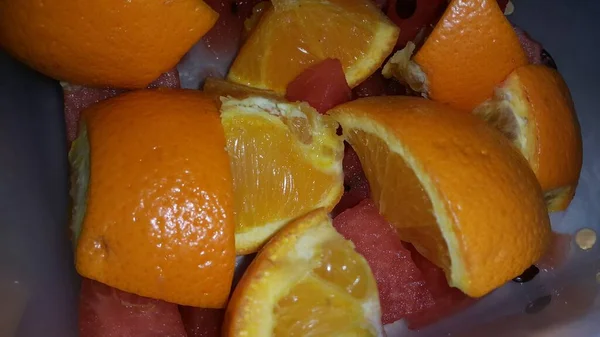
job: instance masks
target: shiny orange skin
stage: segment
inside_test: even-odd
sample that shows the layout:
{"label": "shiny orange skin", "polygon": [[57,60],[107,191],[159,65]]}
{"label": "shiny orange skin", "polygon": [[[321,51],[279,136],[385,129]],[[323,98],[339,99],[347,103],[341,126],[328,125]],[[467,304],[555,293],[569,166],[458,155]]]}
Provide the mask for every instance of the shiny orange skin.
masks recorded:
{"label": "shiny orange skin", "polygon": [[519,96],[525,105],[527,122],[525,133],[527,144],[523,151],[538,179],[544,191],[562,190],[549,203],[549,209],[553,211],[566,209],[573,197],[577,186],[582,165],[582,144],[581,133],[573,102],[568,88],[564,80],[556,70],[540,65],[528,65],[517,69],[509,75],[502,88],[514,94],[510,96],[514,98]]}
{"label": "shiny orange skin", "polygon": [[176,65],[180,59],[216,22],[219,15],[201,0],[138,1],[124,0],[0,0],[0,45],[11,54],[33,68],[51,77],[71,83],[92,86],[106,86],[122,88],[142,88]]}
{"label": "shiny orange skin", "polygon": [[453,0],[422,47],[414,56],[414,60],[427,76],[428,97],[464,111],[470,112],[478,105],[492,96],[495,86],[502,82],[514,69],[528,63],[527,57],[520,44],[516,34],[495,0]]}
{"label": "shiny orange skin", "polygon": [[82,276],[93,279],[127,292],[180,304],[208,308],[221,308],[226,304],[231,286],[235,262],[233,210],[233,186],[228,156],[225,150],[225,139],[215,102],[208,96],[198,91],[158,89],[132,92],[102,102],[84,111],[82,120],[87,129],[91,155],[90,174],[86,214],[76,250],[76,269]]}
{"label": "shiny orange skin", "polygon": [[[413,243],[420,253],[444,269],[450,283],[472,297],[482,296],[519,274],[543,255],[550,240],[550,224],[540,186],[526,161],[504,136],[471,114],[466,114],[436,102],[416,97],[389,96],[364,98],[340,105],[329,112],[342,126],[347,140],[357,152],[370,184],[373,198],[383,216],[396,226],[401,239]],[[419,169],[421,178],[417,178],[402,160],[395,162],[391,156],[369,155],[378,149],[375,145],[374,138],[368,139],[354,132],[374,128],[376,137],[402,146]],[[423,187],[436,196],[438,203],[433,203]],[[437,219],[445,219],[443,224]]]}

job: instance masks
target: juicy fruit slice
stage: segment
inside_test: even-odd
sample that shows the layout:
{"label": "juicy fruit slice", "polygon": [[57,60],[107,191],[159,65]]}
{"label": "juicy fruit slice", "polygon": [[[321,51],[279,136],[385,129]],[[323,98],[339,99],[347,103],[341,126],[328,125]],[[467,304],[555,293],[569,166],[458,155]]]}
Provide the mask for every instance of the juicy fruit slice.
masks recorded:
{"label": "juicy fruit slice", "polygon": [[[494,0],[452,0],[431,34],[413,58],[413,62],[400,62],[403,58],[392,58],[384,71],[386,77],[394,76],[405,79],[414,90],[421,92],[430,98],[464,111],[471,111],[477,106],[492,96],[495,86],[503,81],[517,67],[528,64],[527,56],[521,47],[515,32]],[[406,69],[409,65],[413,68],[415,64],[417,69]]]}
{"label": "juicy fruit slice", "polygon": [[304,101],[308,103],[320,113],[324,114],[330,109],[335,106],[348,101],[352,98],[352,93],[346,81],[341,62],[336,59],[327,59],[306,69],[288,85],[285,96],[288,101]]}
{"label": "juicy fruit slice", "polygon": [[[81,112],[85,109],[96,103],[109,98],[114,97],[127,91],[123,89],[103,88],[96,88],[65,84],[63,87],[65,116],[67,136],[68,141],[71,142],[77,137],[78,126]],[[177,70],[174,69],[163,74],[148,86],[148,88],[157,88],[161,87],[168,88],[180,88],[179,76]]]}
{"label": "juicy fruit slice", "polygon": [[85,0],[56,0],[46,4],[36,0],[20,0],[16,1],[0,1],[0,45],[10,53],[33,68],[51,77],[71,83],[96,87],[143,88],[170,69],[174,68],[183,55],[211,28],[219,16],[201,0],[159,1]]}
{"label": "juicy fruit slice", "polygon": [[373,202],[369,200],[364,200],[356,206],[343,212],[334,219],[333,224],[337,231],[354,244],[357,252],[361,254],[368,262],[377,283],[381,305],[383,324],[392,323],[412,313],[419,312],[427,309],[433,305],[433,299],[429,291],[425,286],[425,281],[420,271],[411,259],[411,252],[403,246],[396,232],[392,227],[380,214]]}
{"label": "juicy fruit slice", "polygon": [[271,8],[267,9],[236,57],[228,75],[228,79],[237,83],[264,89],[268,89],[283,94],[288,84],[306,68],[328,58],[339,59],[343,66],[346,79],[350,87],[356,86],[382,65],[385,58],[391,53],[398,35],[398,30],[370,0],[275,0]]}
{"label": "juicy fruit slice", "polygon": [[558,211],[566,209],[574,196],[582,165],[582,142],[580,128],[568,87],[557,71],[542,65],[528,65],[517,69],[510,74],[506,80],[497,90],[493,99],[475,110],[475,113],[503,132],[517,147],[528,161],[536,175],[544,193],[549,211]]}
{"label": "juicy fruit slice", "polygon": [[342,125],[346,139],[358,154],[371,188],[371,195],[382,215],[396,227],[402,240],[412,243],[421,254],[445,270],[449,283],[472,297],[480,297],[518,275],[544,253],[550,239],[549,221],[540,187],[526,161],[503,136],[472,115],[459,112],[439,103],[415,97],[370,97],[348,102],[333,109],[329,112]]}
{"label": "juicy fruit slice", "polygon": [[130,294],[89,279],[83,278],[81,285],[79,308],[79,337],[86,337],[154,336],[187,337],[178,309],[176,304]]}
{"label": "juicy fruit slice", "polygon": [[224,309],[212,309],[200,308],[185,306],[180,306],[179,309],[185,330],[187,334],[187,337],[220,337],[224,314]]}
{"label": "juicy fruit slice", "polygon": [[215,103],[209,96],[197,91],[173,90],[143,90],[125,94],[99,103],[84,111],[82,118],[83,129],[70,154],[75,175],[74,194],[74,232],[76,236],[76,269],[82,276],[93,279],[127,292],[180,304],[216,308],[223,307],[227,301],[233,276],[235,257],[233,213],[233,185],[225,140]]}
{"label": "juicy fruit slice", "polygon": [[224,334],[234,336],[383,336],[380,318],[380,309],[376,283],[366,261],[354,250],[353,245],[336,232],[324,209],[314,211],[286,226],[261,250],[244,275],[234,291],[226,312],[224,327]]}
{"label": "juicy fruit slice", "polygon": [[343,141],[336,133],[338,124],[328,116],[320,115],[305,103],[284,103],[261,97],[250,97],[243,100],[224,98],[221,108],[221,118],[227,140],[227,151],[229,152],[233,174],[235,195],[236,251],[238,255],[255,252],[276,232],[288,222],[317,208],[333,209],[343,193],[343,176],[342,167]]}

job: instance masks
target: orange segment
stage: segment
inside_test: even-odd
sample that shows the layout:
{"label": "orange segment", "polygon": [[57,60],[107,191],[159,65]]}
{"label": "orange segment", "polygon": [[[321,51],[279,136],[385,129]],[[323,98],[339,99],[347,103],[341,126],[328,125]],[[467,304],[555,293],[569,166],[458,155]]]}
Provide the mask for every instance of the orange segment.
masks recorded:
{"label": "orange segment", "polygon": [[55,0],[46,2],[37,0],[0,0],[0,45],[13,55],[33,68],[51,77],[76,84],[125,88],[142,88],[176,65],[180,59],[216,22],[218,14],[201,0],[156,1],[92,0]]}
{"label": "orange segment", "polygon": [[245,254],[257,251],[272,235],[290,221],[315,209],[322,207],[331,210],[339,200],[343,191],[343,174],[342,170],[343,146],[342,138],[336,134],[337,123],[328,116],[321,115],[304,103],[286,103],[255,96],[241,100],[230,98],[223,98],[221,109],[221,118],[227,140],[227,149],[230,156],[235,189],[236,249],[238,254]]}
{"label": "orange segment", "polygon": [[563,210],[567,208],[574,195],[582,165],[582,143],[580,129],[572,100],[567,85],[557,71],[541,65],[528,65],[514,70],[497,90],[493,99],[476,109],[475,113],[505,133],[514,143],[529,162],[541,185],[550,211]]}
{"label": "orange segment", "polygon": [[520,274],[540,257],[550,241],[550,228],[542,193],[533,173],[524,159],[501,134],[470,114],[461,113],[441,104],[420,98],[398,96],[361,99],[338,106],[331,111],[332,116],[341,123],[347,140],[357,152],[371,187],[373,199],[386,219],[395,225],[402,240],[412,243],[420,253],[444,269],[450,284],[473,297],[482,296]]}
{"label": "orange segment", "polygon": [[73,191],[75,203],[74,224],[77,242],[76,253],[76,268],[81,275],[131,293],[185,305],[214,308],[222,308],[228,299],[235,262],[233,211],[233,185],[225,139],[216,106],[211,98],[197,91],[145,90],[129,93],[100,103],[84,111],[81,132],[70,154],[75,173]]}
{"label": "orange segment", "polygon": [[309,66],[328,58],[337,58],[342,62],[347,81],[351,88],[356,86],[381,66],[385,58],[391,53],[398,35],[398,30],[370,0],[276,0],[271,7],[265,10],[250,36],[245,42],[233,64],[228,75],[229,80],[253,87],[272,90],[279,93],[284,93],[288,83]]}
{"label": "orange segment", "polygon": [[[471,111],[478,105],[492,96],[495,86],[506,78],[512,70],[528,63],[527,57],[520,44],[516,34],[495,0],[452,0],[442,17],[424,44],[414,56],[413,61],[419,70],[410,69],[417,74],[406,80],[406,63],[400,62],[400,57],[390,60],[390,64],[384,73],[388,77],[394,76],[405,79],[413,89],[421,92],[432,99],[465,111]],[[408,54],[406,50],[398,53]]]}
{"label": "orange segment", "polygon": [[227,308],[223,333],[232,336],[382,336],[381,315],[376,283],[367,262],[355,251],[351,242],[346,240],[333,228],[325,210],[321,209],[310,213],[288,225],[277,234],[260,252],[245,273],[235,290]]}

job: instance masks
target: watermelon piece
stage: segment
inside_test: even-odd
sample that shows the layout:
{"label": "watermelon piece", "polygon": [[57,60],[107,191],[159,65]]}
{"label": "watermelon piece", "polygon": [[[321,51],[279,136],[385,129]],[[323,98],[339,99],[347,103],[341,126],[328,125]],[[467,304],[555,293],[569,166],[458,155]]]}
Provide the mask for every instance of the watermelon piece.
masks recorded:
{"label": "watermelon piece", "polygon": [[346,102],[352,99],[352,93],[346,81],[345,76],[341,62],[336,59],[327,59],[309,67],[288,84],[285,97],[290,101],[305,101],[318,111],[323,114],[335,106]]}
{"label": "watermelon piece", "polygon": [[184,326],[188,337],[217,337],[221,336],[221,332],[225,311],[224,309],[212,309],[200,308],[185,306],[180,306],[179,308]]}
{"label": "watermelon piece", "polygon": [[417,251],[411,244],[405,244],[410,251],[413,260],[415,264],[421,272],[425,281],[426,287],[433,299],[433,305],[425,310],[409,314],[406,318],[407,326],[413,330],[422,328],[432,324],[463,310],[477,301],[469,297],[456,288],[449,287],[444,271],[440,268],[432,263],[420,254]]}
{"label": "watermelon piece", "polygon": [[334,217],[349,208],[356,206],[361,201],[369,197],[370,193],[370,187],[363,170],[358,156],[351,146],[346,141],[345,144],[343,161],[344,181],[345,191],[341,199],[331,213]]}
{"label": "watermelon piece", "polygon": [[121,337],[125,336],[148,337],[186,337],[186,333],[177,305],[159,300],[144,297],[124,292],[90,279],[82,279],[79,307],[79,337]]}
{"label": "watermelon piece", "polygon": [[[126,89],[103,88],[96,88],[73,85],[67,85],[63,88],[64,102],[64,109],[67,137],[69,144],[76,138],[77,134],[79,119],[81,112],[88,107],[98,102],[118,95],[127,91]],[[177,69],[173,69],[163,74],[155,81],[148,86],[148,88],[157,88],[161,87],[170,88],[179,88],[180,84]]]}
{"label": "watermelon piece", "polygon": [[425,286],[425,281],[421,272],[412,260],[410,251],[404,247],[393,228],[379,213],[378,209],[371,200],[365,199],[356,206],[345,211],[334,218],[333,225],[345,238],[351,240],[360,254],[366,259],[373,273],[377,283],[382,311],[382,322],[386,324],[391,323],[416,312],[420,312],[429,308],[434,304],[433,299]]}

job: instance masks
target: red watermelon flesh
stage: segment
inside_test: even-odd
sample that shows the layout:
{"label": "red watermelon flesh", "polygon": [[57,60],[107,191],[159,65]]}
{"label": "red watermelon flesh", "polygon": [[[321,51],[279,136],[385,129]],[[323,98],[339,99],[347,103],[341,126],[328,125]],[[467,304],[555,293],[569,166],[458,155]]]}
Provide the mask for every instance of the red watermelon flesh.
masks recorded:
{"label": "red watermelon flesh", "polygon": [[433,298],[433,306],[424,310],[410,314],[405,318],[409,329],[420,329],[452,315],[475,303],[475,299],[469,297],[456,288],[449,286],[443,270],[429,261],[415,250],[411,244],[405,244],[412,254],[412,259],[424,277],[427,288]]}
{"label": "red watermelon flesh", "polygon": [[412,313],[424,311],[434,304],[431,295],[425,287],[425,281],[421,272],[412,260],[410,251],[404,247],[393,228],[379,213],[378,209],[371,200],[365,199],[356,206],[343,212],[332,220],[334,227],[347,239],[351,240],[360,254],[364,256],[371,268],[378,286],[382,312],[382,320],[384,324],[392,323]]}
{"label": "red watermelon flesh", "polygon": [[131,336],[142,337],[187,337],[177,305],[159,300],[139,296],[121,291],[90,279],[82,279],[79,307],[79,337],[127,337]]}
{"label": "red watermelon flesh", "polygon": [[185,306],[180,306],[179,308],[185,329],[188,337],[217,337],[221,336],[221,330],[223,322],[225,310],[223,309],[212,309],[200,308]]}
{"label": "red watermelon flesh", "polygon": [[344,180],[345,191],[341,199],[332,212],[332,215],[335,216],[347,209],[356,206],[361,201],[369,197],[370,193],[370,189],[369,184],[364,173],[358,156],[351,146],[347,143],[345,143],[343,162]]}
{"label": "red watermelon flesh", "polygon": [[[98,102],[118,95],[127,91],[126,89],[103,88],[96,88],[72,85],[68,85],[63,89],[64,99],[64,110],[66,126],[67,138],[70,144],[76,138],[78,128],[79,118],[82,111],[93,104]],[[160,87],[175,88],[180,88],[179,77],[176,68],[163,74],[155,81],[148,86],[148,88],[156,88]]]}
{"label": "red watermelon flesh", "polygon": [[346,102],[352,99],[352,93],[346,81],[345,76],[341,62],[336,59],[326,59],[318,63],[309,67],[288,84],[285,97],[290,101],[305,101],[318,111],[323,114],[335,106]]}

